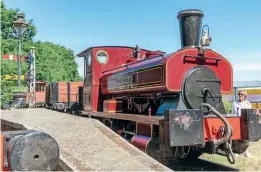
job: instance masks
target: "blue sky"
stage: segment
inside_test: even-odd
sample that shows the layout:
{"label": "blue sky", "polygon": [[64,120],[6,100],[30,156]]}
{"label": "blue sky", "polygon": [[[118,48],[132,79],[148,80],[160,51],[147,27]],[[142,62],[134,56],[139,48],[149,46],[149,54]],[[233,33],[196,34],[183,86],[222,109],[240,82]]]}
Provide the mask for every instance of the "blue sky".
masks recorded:
{"label": "blue sky", "polygon": [[[261,12],[260,8],[261,4],[260,0],[243,1],[229,0],[231,1],[219,0],[188,0],[184,1],[180,0],[164,0],[160,1],[152,0],[71,0],[4,0],[7,8],[18,8],[25,12],[28,18],[32,18],[38,30],[35,40],[49,41],[63,45],[73,50],[75,54],[90,46],[103,45],[120,45],[133,46],[138,45],[142,48],[154,50],[161,50],[169,53],[174,52],[180,48],[179,29],[177,17],[178,12],[184,9],[201,9],[204,13],[203,24],[208,24],[210,28],[210,35],[212,38],[212,43],[210,47],[224,56],[231,61],[234,71],[234,80],[238,81],[245,80],[261,80]],[[83,75],[83,59],[76,58],[79,68],[80,75]]]}

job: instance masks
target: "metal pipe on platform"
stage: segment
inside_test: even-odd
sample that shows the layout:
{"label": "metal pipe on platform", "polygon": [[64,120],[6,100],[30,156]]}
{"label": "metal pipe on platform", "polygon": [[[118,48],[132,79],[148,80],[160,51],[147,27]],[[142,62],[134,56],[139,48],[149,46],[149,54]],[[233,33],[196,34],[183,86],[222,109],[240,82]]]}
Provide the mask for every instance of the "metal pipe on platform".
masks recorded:
{"label": "metal pipe on platform", "polygon": [[0,170],[3,171],[52,171],[56,170],[59,160],[59,147],[55,139],[46,133],[32,130],[17,130],[13,131],[7,131],[1,132],[1,142],[2,148],[1,152],[4,152],[0,155],[1,163]]}

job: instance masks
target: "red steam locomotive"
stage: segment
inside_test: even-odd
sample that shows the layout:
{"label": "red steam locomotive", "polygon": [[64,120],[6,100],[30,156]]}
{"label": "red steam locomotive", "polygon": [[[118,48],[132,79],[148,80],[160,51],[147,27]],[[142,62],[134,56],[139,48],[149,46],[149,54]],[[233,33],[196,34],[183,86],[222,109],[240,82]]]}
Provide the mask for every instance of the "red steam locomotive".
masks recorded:
{"label": "red steam locomotive", "polygon": [[228,94],[232,92],[233,70],[231,65],[227,59],[213,50],[206,48],[212,42],[207,30],[202,29],[202,33],[200,37],[203,16],[203,12],[199,10],[183,10],[178,15],[180,27],[181,49],[169,54],[159,51],[153,51],[130,47],[110,46],[91,47],[76,55],[84,58],[84,84],[79,91],[79,99],[82,106],[82,114],[94,118],[100,119],[106,125],[140,149],[159,161],[164,163],[173,158],[197,158],[203,152],[215,153],[220,152],[227,157],[230,163],[235,163],[234,152],[240,153],[246,150],[249,141],[255,141],[261,138],[261,130],[260,118],[254,109],[242,109],[241,116],[231,115],[226,114],[221,94]]}

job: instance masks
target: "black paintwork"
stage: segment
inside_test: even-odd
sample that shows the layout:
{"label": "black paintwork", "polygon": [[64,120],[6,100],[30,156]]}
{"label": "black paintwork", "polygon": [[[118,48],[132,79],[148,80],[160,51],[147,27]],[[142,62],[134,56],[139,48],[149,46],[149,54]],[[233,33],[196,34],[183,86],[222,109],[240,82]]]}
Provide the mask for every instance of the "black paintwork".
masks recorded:
{"label": "black paintwork", "polygon": [[59,90],[58,86],[58,82],[52,82],[50,85],[51,100],[50,103],[53,103],[58,102],[58,90]]}
{"label": "black paintwork", "polygon": [[226,113],[222,100],[221,91],[221,82],[212,70],[207,67],[203,66],[197,66],[193,68],[186,74],[183,84],[182,97],[183,95],[184,102],[189,109],[199,109],[202,102],[203,103],[207,103],[211,105],[217,110],[221,113],[224,114]]}
{"label": "black paintwork", "polygon": [[79,92],[78,96],[78,99],[79,109],[83,110],[83,86],[79,86],[78,89],[78,94]]}
{"label": "black paintwork", "polygon": [[202,11],[198,10],[184,10],[179,13],[178,16],[180,27],[180,31],[181,47],[184,48],[198,47],[199,45],[200,34],[202,22],[202,18],[204,15]]}
{"label": "black paintwork", "polygon": [[67,82],[67,98],[68,102],[72,102],[70,100],[70,82]]}
{"label": "black paintwork", "polygon": [[169,129],[169,143],[171,147],[178,146],[200,145],[204,145],[204,128],[203,130],[204,122],[204,115],[203,111],[198,109],[196,110],[179,110],[169,109],[164,112],[165,119],[168,119]]}
{"label": "black paintwork", "polygon": [[16,108],[24,106],[26,106],[26,98],[27,94],[23,92],[16,92],[14,93],[13,94],[13,101],[11,105],[11,108]]}
{"label": "black paintwork", "polygon": [[261,109],[258,114],[257,110],[253,109],[241,109],[241,117],[240,119],[241,123],[240,128],[241,126],[241,137],[246,140],[253,141],[261,139]]}

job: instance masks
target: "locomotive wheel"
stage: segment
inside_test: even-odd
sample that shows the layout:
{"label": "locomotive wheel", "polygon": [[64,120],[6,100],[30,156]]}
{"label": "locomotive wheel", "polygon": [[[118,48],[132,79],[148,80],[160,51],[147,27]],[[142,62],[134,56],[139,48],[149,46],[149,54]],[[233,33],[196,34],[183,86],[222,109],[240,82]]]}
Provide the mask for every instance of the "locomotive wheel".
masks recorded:
{"label": "locomotive wheel", "polygon": [[183,159],[183,160],[188,161],[190,161],[198,159],[203,153],[202,148],[192,147],[191,147],[189,152],[187,156],[184,158]]}
{"label": "locomotive wheel", "polygon": [[106,126],[110,128],[112,128],[112,119],[107,118],[103,118],[105,119],[102,119],[102,123]]}

